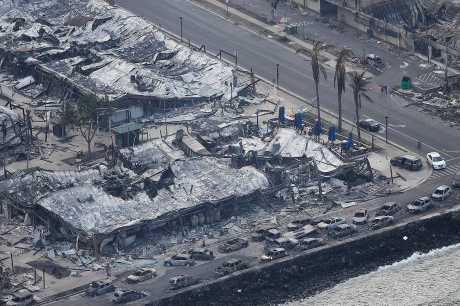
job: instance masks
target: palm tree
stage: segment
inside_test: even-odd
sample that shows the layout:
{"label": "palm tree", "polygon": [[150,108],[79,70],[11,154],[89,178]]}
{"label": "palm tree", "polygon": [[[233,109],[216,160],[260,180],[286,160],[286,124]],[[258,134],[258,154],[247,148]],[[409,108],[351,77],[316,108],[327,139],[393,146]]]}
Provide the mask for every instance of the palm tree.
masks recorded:
{"label": "palm tree", "polygon": [[316,95],[317,107],[317,120],[321,123],[320,100],[319,94],[319,90],[320,72],[321,72],[325,80],[327,79],[327,75],[325,67],[320,63],[320,53],[323,48],[324,50],[324,47],[321,42],[317,41],[315,41],[313,45],[311,62],[313,77],[315,84]]}
{"label": "palm tree", "polygon": [[360,119],[360,110],[362,105],[361,101],[363,97],[370,102],[374,100],[367,94],[369,81],[364,77],[366,71],[360,72],[362,73],[354,72],[351,73],[351,79],[349,85],[353,91],[353,95],[355,107],[355,115],[358,137],[359,141],[361,138],[360,124],[359,126]]}
{"label": "palm tree", "polygon": [[342,49],[340,52],[336,62],[334,78],[334,86],[337,90],[338,102],[338,132],[342,132],[342,96],[346,89],[346,70],[345,61],[347,57],[351,54],[351,51],[347,49]]}

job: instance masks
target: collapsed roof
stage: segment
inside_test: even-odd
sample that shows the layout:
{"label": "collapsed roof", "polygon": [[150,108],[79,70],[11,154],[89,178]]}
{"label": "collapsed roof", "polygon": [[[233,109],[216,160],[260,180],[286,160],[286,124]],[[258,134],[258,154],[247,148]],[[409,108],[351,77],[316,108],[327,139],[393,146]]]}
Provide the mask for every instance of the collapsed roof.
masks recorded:
{"label": "collapsed roof", "polygon": [[119,7],[114,7],[101,0],[82,0],[18,1],[0,0],[0,48],[21,55],[23,61],[26,56],[28,64],[38,65],[39,69],[69,82],[84,93],[92,93],[114,99],[124,97],[137,97],[167,99],[205,98],[223,95],[232,77],[232,68],[201,52],[196,52],[178,43],[167,36],[155,25]]}
{"label": "collapsed roof", "polygon": [[280,128],[270,143],[264,145],[259,141],[253,138],[242,141],[243,149],[246,151],[254,150],[262,154],[268,154],[285,158],[300,158],[304,157],[311,158],[316,162],[319,171],[323,173],[330,173],[335,171],[340,167],[344,165],[343,161],[326,147],[321,144],[316,142],[310,137],[298,134],[295,130],[286,128]]}
{"label": "collapsed roof", "polygon": [[124,161],[128,162],[132,168],[148,168],[153,170],[151,171],[161,171],[167,168],[171,162],[180,159],[185,159],[183,152],[172,147],[172,143],[168,141],[174,138],[165,139],[157,139],[132,147],[124,148],[119,151]]}
{"label": "collapsed roof", "polygon": [[41,171],[18,176],[0,183],[0,192],[12,195],[16,198],[17,202],[23,205],[34,203],[50,212],[78,231],[97,234],[108,234],[118,229],[161,218],[170,213],[179,213],[183,210],[207,203],[213,204],[225,200],[242,197],[267,188],[269,184],[264,174],[252,167],[246,167],[239,169],[230,168],[230,161],[211,158],[198,158],[192,159],[175,161],[170,167],[175,182],[166,188],[160,189],[154,198],[150,198],[148,194],[144,191],[139,192],[130,199],[125,200],[111,195],[99,186],[93,183],[102,177],[98,170],[80,172],[54,173]]}

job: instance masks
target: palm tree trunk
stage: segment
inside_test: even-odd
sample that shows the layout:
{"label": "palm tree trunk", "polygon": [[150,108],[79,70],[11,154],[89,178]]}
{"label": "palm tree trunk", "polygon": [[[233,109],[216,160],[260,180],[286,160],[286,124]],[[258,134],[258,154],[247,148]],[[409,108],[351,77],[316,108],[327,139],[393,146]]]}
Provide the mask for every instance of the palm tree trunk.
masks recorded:
{"label": "palm tree trunk", "polygon": [[338,132],[341,133],[342,131],[342,99],[342,95],[340,92],[338,95]]}
{"label": "palm tree trunk", "polygon": [[359,123],[360,119],[359,108],[360,108],[359,101],[359,95],[357,94],[354,95],[355,109],[356,125],[357,129],[358,139],[361,140],[361,131]]}
{"label": "palm tree trunk", "polygon": [[321,117],[320,104],[319,89],[318,82],[315,82],[316,95],[317,101],[316,100],[317,108],[317,119],[320,124],[321,122]]}

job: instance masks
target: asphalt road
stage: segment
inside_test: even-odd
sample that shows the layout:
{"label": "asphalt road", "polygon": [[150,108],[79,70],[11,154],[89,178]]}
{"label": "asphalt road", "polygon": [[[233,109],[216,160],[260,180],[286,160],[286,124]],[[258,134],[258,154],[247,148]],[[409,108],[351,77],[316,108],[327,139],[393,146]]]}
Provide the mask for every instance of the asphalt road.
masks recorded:
{"label": "asphalt road", "polygon": [[[118,0],[118,4],[136,14],[144,17],[172,32],[180,34],[179,16],[183,16],[183,36],[197,44],[205,44],[208,50],[215,54],[221,49],[231,52],[238,51],[238,61],[240,65],[248,69],[253,68],[256,73],[264,78],[272,81],[275,77],[275,71],[276,63],[280,64],[280,85],[298,95],[310,100],[315,100],[314,85],[312,81],[310,63],[282,44],[257,34],[197,6],[190,1],[184,0]],[[460,156],[460,133],[458,129],[449,127],[440,120],[420,112],[415,108],[407,107],[396,97],[382,97],[379,92],[372,94],[375,103],[363,103],[363,117],[371,117],[383,123],[388,115],[391,127],[389,131],[390,139],[412,150],[417,150],[417,141],[422,141],[422,152],[435,151],[443,152],[448,159]],[[330,73],[328,81],[322,81],[320,85],[320,96],[322,106],[335,112],[336,106],[336,92],[333,86],[333,77]],[[344,116],[350,120],[354,120],[354,108],[350,90],[347,90],[344,100]],[[388,53],[386,58],[394,58],[394,54]],[[405,59],[396,59],[401,61]]]}

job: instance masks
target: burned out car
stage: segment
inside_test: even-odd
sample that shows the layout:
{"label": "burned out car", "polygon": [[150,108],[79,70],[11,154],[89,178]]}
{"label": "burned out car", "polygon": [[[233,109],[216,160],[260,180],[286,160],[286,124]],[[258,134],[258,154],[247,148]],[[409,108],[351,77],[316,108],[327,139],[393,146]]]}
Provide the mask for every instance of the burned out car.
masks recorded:
{"label": "burned out car", "polygon": [[212,260],[215,258],[213,251],[210,250],[205,248],[194,248],[189,251],[190,257],[191,259],[195,260],[199,260],[203,261]]}
{"label": "burned out car", "polygon": [[215,270],[216,274],[223,276],[242,270],[246,269],[250,266],[247,263],[240,259],[230,259],[226,261],[220,266]]}
{"label": "burned out car", "polygon": [[246,239],[236,237],[238,238],[233,238],[226,241],[218,247],[218,251],[222,253],[228,253],[240,250],[241,249],[248,247],[249,243]]}
{"label": "burned out car", "polygon": [[115,287],[112,282],[108,281],[95,281],[91,283],[85,293],[89,296],[96,296],[105,294],[111,292],[115,291]]}
{"label": "burned out car", "polygon": [[195,265],[195,261],[191,256],[190,254],[183,253],[181,254],[176,254],[165,260],[164,263],[165,266],[193,266]]}
{"label": "burned out car", "polygon": [[340,224],[336,226],[329,229],[328,230],[328,236],[335,239],[340,238],[341,238],[353,235],[356,231],[356,226],[354,225],[348,224],[344,223],[346,224]]}
{"label": "burned out car", "polygon": [[398,156],[391,158],[390,162],[392,166],[394,166],[402,168],[409,170],[416,171],[420,170],[423,166],[422,160],[419,158],[415,156],[409,155],[401,155],[403,156]]}
{"label": "burned out car", "polygon": [[176,290],[190,286],[200,283],[199,279],[193,277],[188,275],[177,275],[179,276],[172,277],[169,281],[169,285],[171,290]]}
{"label": "burned out car", "polygon": [[149,279],[151,279],[157,276],[157,272],[156,269],[152,268],[141,268],[130,275],[126,278],[127,283],[138,283],[143,282]]}
{"label": "burned out car", "polygon": [[391,216],[396,214],[402,208],[395,202],[388,202],[384,204],[377,210],[376,215],[377,216]]}

